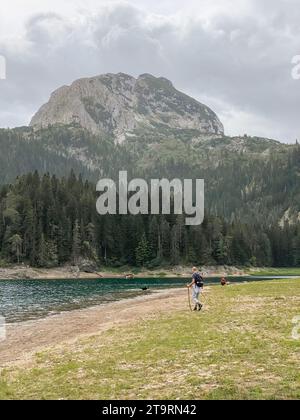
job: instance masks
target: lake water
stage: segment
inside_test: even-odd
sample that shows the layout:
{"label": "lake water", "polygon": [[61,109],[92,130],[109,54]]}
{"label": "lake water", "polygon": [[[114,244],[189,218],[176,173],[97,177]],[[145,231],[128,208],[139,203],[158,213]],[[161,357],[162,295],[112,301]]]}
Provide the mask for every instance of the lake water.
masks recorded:
{"label": "lake water", "polygon": [[[7,323],[12,323],[40,318],[71,310],[80,309],[134,297],[141,296],[146,293],[150,293],[156,290],[169,288],[184,287],[189,280],[182,278],[167,279],[165,278],[150,278],[148,279],[134,279],[130,280],[114,279],[74,280],[0,280],[0,315],[5,317]],[[242,277],[228,278],[232,282],[256,281],[267,279],[274,279],[275,277],[253,277],[249,278]],[[210,278],[206,280],[206,284],[210,284],[219,283],[220,278]],[[146,286],[149,290],[145,292],[140,289]],[[286,277],[276,277],[277,278],[287,278]]]}

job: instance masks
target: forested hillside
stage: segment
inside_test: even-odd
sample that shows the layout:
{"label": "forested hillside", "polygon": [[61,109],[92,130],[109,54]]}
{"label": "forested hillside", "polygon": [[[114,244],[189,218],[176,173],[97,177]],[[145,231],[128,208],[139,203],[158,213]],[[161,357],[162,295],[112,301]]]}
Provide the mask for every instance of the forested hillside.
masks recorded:
{"label": "forested hillside", "polygon": [[231,138],[225,136],[216,138],[210,137],[195,140],[194,130],[171,131],[153,130],[140,133],[121,144],[115,144],[112,138],[95,136],[76,125],[70,126],[54,126],[40,130],[25,128],[10,130],[0,130],[0,180],[2,185],[14,181],[16,177],[36,170],[42,173],[54,174],[58,177],[67,176],[72,169],[75,174],[96,183],[100,177],[110,177],[117,179],[119,170],[128,170],[129,177],[158,178],[205,178],[206,210],[210,213],[224,218],[229,221],[239,220],[249,223],[256,222],[260,224],[278,223],[282,220],[297,220],[300,209],[300,145],[288,146],[271,140],[247,137]]}
{"label": "forested hillside", "polygon": [[[116,75],[109,74],[76,81],[70,86],[58,89],[32,120],[32,126],[12,129],[0,129],[0,185],[2,185],[0,215],[0,238],[2,259],[11,262],[28,262],[35,266],[54,265],[77,261],[80,256],[109,264],[159,265],[163,262],[174,263],[198,261],[203,264],[296,265],[300,263],[299,250],[300,196],[300,148],[298,144],[288,145],[270,139],[246,136],[229,137],[224,134],[223,125],[211,109],[175,89],[170,81],[144,74],[137,79],[120,73]],[[184,227],[183,218],[165,217],[98,217],[95,211],[96,197],[95,186],[100,177],[117,179],[121,170],[127,170],[129,178],[205,179],[205,223],[197,228]]]}
{"label": "forested hillside", "polygon": [[292,224],[285,223],[281,228],[277,222],[269,225],[258,223],[254,220],[250,223],[241,221],[227,222],[222,218],[207,214],[203,225],[196,227],[185,227],[183,216],[98,216],[95,208],[96,196],[94,184],[77,177],[72,173],[66,178],[59,179],[55,176],[44,175],[40,177],[37,172],[19,178],[14,184],[2,187],[0,194],[0,243],[2,260],[13,263],[24,262],[39,267],[50,267],[69,262],[77,264],[80,258],[86,258],[102,265],[119,266],[127,264],[140,266],[157,267],[163,264],[178,264],[182,263],[219,264],[295,266],[300,264],[300,223]]}

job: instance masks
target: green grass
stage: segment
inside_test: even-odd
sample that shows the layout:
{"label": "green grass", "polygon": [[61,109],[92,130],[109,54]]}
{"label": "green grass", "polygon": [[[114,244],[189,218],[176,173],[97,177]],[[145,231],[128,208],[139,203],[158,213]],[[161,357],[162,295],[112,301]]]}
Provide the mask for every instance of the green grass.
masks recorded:
{"label": "green grass", "polygon": [[268,276],[300,276],[300,268],[265,268],[258,271],[248,270],[249,274],[255,275]]}
{"label": "green grass", "polygon": [[2,371],[0,378],[0,399],[191,399],[300,399],[300,341],[292,339],[292,319],[300,313],[300,280],[282,280],[230,286],[226,288],[212,287],[206,298],[206,307],[202,313],[191,313],[186,310],[178,310],[165,315],[157,314],[155,319],[140,321],[132,325],[120,328],[116,326],[107,332],[36,355],[32,366],[20,368],[8,368]]}

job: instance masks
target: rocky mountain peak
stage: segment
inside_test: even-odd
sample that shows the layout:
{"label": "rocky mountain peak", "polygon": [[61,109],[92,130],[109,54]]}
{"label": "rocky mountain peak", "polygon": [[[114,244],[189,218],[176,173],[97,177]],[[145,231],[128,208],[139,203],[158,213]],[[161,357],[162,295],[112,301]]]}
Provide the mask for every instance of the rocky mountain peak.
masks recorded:
{"label": "rocky mountain peak", "polygon": [[168,79],[161,77],[155,77],[149,74],[144,74],[136,78],[123,73],[116,74],[106,74],[90,78],[76,80],[69,86],[64,86],[55,91],[51,96],[49,102],[42,106],[32,119],[30,125],[41,128],[51,125],[77,123],[91,132],[98,135],[108,135],[114,138],[116,142],[123,142],[127,136],[134,135],[136,130],[147,129],[165,128],[179,130],[195,130],[204,135],[220,135],[224,134],[223,126],[215,113],[208,107],[176,89]]}

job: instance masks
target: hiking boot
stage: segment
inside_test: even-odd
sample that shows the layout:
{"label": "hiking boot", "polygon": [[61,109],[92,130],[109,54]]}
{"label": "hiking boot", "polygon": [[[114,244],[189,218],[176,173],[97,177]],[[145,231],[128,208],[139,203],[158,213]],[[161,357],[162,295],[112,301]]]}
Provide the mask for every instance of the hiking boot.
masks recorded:
{"label": "hiking boot", "polygon": [[203,305],[202,304],[198,304],[198,311],[201,311],[203,307]]}
{"label": "hiking boot", "polygon": [[198,306],[197,304],[194,308],[194,311],[197,311],[198,310]]}

